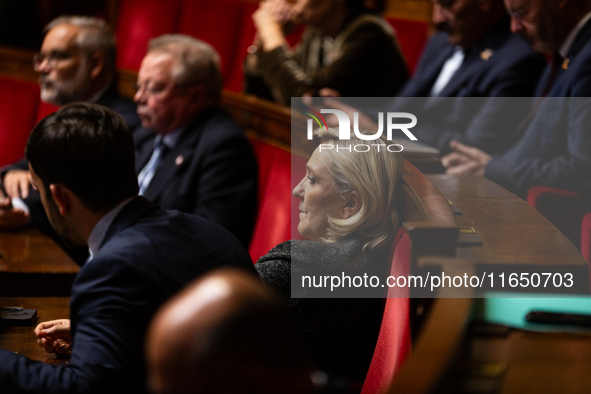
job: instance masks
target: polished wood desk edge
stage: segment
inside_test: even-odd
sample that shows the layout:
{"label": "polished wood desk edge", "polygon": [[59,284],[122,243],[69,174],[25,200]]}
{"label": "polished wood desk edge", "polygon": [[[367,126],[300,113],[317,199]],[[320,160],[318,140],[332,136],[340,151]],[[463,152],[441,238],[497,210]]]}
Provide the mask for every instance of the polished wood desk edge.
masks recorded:
{"label": "polished wood desk edge", "polygon": [[436,255],[453,256],[455,252],[455,243],[459,234],[453,213],[446,200],[430,181],[409,162],[405,159],[405,166],[402,179],[403,201],[403,225],[411,241],[411,260],[413,266],[419,255]]}
{"label": "polished wood desk edge", "polygon": [[437,298],[431,307],[429,314],[417,340],[411,355],[395,378],[387,392],[389,394],[407,393],[418,394],[426,394],[431,393],[451,366],[457,355],[458,350],[471,319],[473,304],[473,298]]}

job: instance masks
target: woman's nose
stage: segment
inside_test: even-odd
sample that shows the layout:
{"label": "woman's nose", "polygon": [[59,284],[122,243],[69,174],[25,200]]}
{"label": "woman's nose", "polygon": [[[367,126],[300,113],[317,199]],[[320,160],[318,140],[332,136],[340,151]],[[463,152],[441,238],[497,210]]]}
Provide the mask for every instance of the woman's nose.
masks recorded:
{"label": "woman's nose", "polygon": [[304,198],[304,191],[303,184],[305,181],[306,177],[303,177],[301,181],[298,184],[293,190],[292,192],[293,196],[297,198],[302,199]]}

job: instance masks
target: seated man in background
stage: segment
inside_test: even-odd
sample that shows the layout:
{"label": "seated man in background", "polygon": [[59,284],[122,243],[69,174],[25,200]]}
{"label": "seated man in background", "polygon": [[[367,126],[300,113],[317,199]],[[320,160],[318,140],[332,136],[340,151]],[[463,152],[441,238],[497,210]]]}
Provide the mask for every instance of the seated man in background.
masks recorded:
{"label": "seated man in background", "polygon": [[186,35],[164,35],[149,41],[147,53],[141,64],[138,76],[135,99],[142,127],[134,133],[136,152],[136,167],[141,194],[164,209],[173,209],[200,215],[221,225],[235,235],[247,247],[253,230],[256,213],[257,167],[252,148],[241,129],[229,114],[218,106],[222,89],[219,56],[210,44]]}
{"label": "seated man in background", "polygon": [[[118,94],[115,81],[116,71],[115,67],[116,55],[115,36],[105,22],[95,18],[79,16],[65,16],[54,19],[45,27],[45,35],[40,52],[34,57],[34,66],[39,75],[40,95],[43,102],[59,106],[65,105],[76,101],[95,102],[109,108],[122,115],[131,131],[140,126],[134,103]],[[30,190],[30,175],[26,158],[4,169],[5,173],[2,178],[6,191],[13,200],[3,199],[0,203],[0,227],[19,227],[27,223],[30,217],[33,224],[47,231],[51,229],[43,212],[38,193]]]}
{"label": "seated man in background", "polygon": [[133,138],[121,117],[107,108],[94,104],[75,103],[66,106],[39,122],[30,135],[26,150],[34,186],[39,190],[44,208],[54,228],[66,242],[89,246],[91,260],[82,268],[73,285],[70,307],[70,320],[59,320],[42,323],[35,329],[40,343],[49,352],[60,356],[72,354],[69,364],[53,365],[32,361],[23,356],[0,349],[0,393],[143,393],[145,378],[143,352],[144,336],[153,314],[163,302],[193,279],[211,269],[224,266],[233,266],[254,274],[252,262],[239,242],[221,227],[198,216],[162,211],[137,194],[138,186],[134,168]]}
{"label": "seated man in background", "polygon": [[155,317],[148,332],[146,346],[148,386],[156,394],[214,394],[218,393],[249,394],[303,394],[311,392],[310,367],[301,343],[295,332],[292,322],[283,306],[270,290],[264,287],[259,280],[237,270],[224,269],[213,271],[195,281],[162,307]]}
{"label": "seated man in background", "polygon": [[[253,231],[256,214],[257,173],[256,160],[250,144],[232,117],[218,106],[221,95],[222,84],[219,66],[219,56],[211,46],[190,36],[176,35],[165,35],[150,41],[147,54],[140,67],[135,101],[142,126],[134,132],[136,155],[136,170],[140,187],[139,193],[165,210],[172,209],[200,215],[222,225],[247,246]],[[31,210],[32,223],[40,223],[44,217],[42,209]],[[12,225],[5,207],[4,227]],[[3,221],[0,211],[0,227]]]}
{"label": "seated man in background", "polygon": [[512,30],[524,35],[536,51],[553,55],[554,59],[548,66],[538,85],[537,95],[543,97],[538,100],[527,121],[523,137],[506,154],[491,156],[480,149],[452,141],[451,147],[456,151],[442,158],[442,163],[447,169],[448,174],[484,176],[524,198],[530,187],[540,185],[564,189],[591,196],[591,110],[591,36],[591,2],[587,0],[565,0],[559,3],[542,0],[505,0],[512,17]]}
{"label": "seated man in background", "polygon": [[[522,119],[522,111],[515,110],[515,102],[505,97],[532,97],[538,79],[545,65],[544,57],[534,52],[523,38],[510,31],[510,19],[501,0],[434,0],[432,20],[439,32],[428,43],[422,54],[415,74],[388,106],[364,110],[368,116],[360,115],[360,124],[371,129],[377,128],[376,120],[379,111],[408,111],[417,116],[418,124],[411,130],[420,142],[437,148],[444,153],[450,151],[449,142],[453,139],[473,145],[492,153],[506,150],[519,136],[515,135],[515,127]],[[323,90],[320,95],[342,95],[342,92]],[[342,104],[335,100],[329,100],[331,106],[341,110]],[[406,99],[409,97],[423,97],[423,99]]]}

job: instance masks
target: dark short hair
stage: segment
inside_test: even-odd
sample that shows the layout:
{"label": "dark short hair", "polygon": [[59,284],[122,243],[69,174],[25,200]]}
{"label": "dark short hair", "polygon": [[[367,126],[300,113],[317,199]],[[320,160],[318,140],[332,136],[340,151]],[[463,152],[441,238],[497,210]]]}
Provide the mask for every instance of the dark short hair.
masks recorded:
{"label": "dark short hair", "polygon": [[73,192],[87,209],[97,212],[109,210],[125,199],[138,195],[138,186],[135,171],[133,138],[122,117],[113,111],[98,104],[82,103],[74,103],[65,106],[40,121],[31,132],[26,148],[26,157],[35,172],[48,190],[50,184],[61,183]]}

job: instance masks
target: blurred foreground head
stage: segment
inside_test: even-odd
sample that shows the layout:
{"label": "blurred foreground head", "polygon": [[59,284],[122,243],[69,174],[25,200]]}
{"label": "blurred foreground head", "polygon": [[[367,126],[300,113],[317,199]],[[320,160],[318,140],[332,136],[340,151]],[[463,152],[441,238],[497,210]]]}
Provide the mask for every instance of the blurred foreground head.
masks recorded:
{"label": "blurred foreground head", "polygon": [[309,366],[288,314],[270,291],[261,284],[257,278],[236,270],[223,269],[215,271],[197,280],[163,306],[153,320],[147,338],[148,385],[154,393],[161,394],[270,393],[308,393],[311,389]]}

